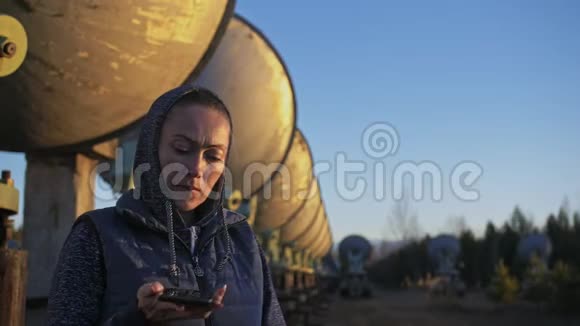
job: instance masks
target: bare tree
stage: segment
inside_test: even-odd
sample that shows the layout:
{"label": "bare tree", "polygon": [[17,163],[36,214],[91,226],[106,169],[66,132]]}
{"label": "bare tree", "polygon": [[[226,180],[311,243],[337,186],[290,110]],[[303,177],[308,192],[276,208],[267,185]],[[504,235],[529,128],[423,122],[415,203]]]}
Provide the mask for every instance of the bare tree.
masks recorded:
{"label": "bare tree", "polygon": [[420,231],[417,213],[412,208],[409,201],[409,197],[406,192],[401,200],[395,201],[390,213],[387,215],[388,225],[388,229],[392,235],[397,240],[404,240],[402,241],[417,240],[420,236]]}
{"label": "bare tree", "polygon": [[452,216],[447,219],[445,232],[458,236],[459,236],[465,231],[469,228],[468,227],[464,216]]}
{"label": "bare tree", "polygon": [[564,197],[561,204],[561,210],[568,216],[572,216],[572,213],[570,203],[568,196],[564,196]]}

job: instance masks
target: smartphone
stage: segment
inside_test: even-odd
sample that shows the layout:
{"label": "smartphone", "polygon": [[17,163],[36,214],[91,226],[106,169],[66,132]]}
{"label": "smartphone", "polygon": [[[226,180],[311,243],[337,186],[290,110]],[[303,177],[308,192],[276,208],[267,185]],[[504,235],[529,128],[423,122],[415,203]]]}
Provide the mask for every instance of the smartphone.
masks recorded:
{"label": "smartphone", "polygon": [[194,290],[186,289],[171,288],[167,288],[159,298],[160,301],[164,301],[182,305],[186,306],[211,307],[214,301],[210,298],[199,298],[199,292]]}

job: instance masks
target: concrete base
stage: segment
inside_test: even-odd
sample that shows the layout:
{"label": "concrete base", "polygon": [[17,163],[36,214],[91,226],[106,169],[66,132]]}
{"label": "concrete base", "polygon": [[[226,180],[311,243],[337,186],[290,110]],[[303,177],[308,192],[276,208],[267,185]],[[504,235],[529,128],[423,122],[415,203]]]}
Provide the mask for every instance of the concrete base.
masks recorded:
{"label": "concrete base", "polygon": [[[23,221],[23,248],[29,252],[27,295],[28,299],[42,299],[48,296],[54,270],[57,263],[60,251],[75,219],[84,212],[94,209],[94,189],[95,177],[94,170],[98,162],[81,154],[46,155],[26,154],[27,162],[25,186]],[[27,312],[27,325],[34,325],[35,317],[43,315],[42,307],[36,307],[29,317]]]}

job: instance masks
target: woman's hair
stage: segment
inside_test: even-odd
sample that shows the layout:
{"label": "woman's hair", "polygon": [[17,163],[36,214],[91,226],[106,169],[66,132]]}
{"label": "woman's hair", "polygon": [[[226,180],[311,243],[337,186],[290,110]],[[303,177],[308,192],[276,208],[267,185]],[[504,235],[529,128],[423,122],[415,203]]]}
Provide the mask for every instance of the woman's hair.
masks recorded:
{"label": "woman's hair", "polygon": [[226,106],[223,102],[216,94],[209,90],[204,88],[193,88],[193,89],[181,97],[174,105],[175,106],[189,105],[196,104],[205,106],[218,112],[222,114],[228,121],[230,129],[230,135],[229,140],[228,149],[231,147],[233,130],[233,125],[230,113]]}

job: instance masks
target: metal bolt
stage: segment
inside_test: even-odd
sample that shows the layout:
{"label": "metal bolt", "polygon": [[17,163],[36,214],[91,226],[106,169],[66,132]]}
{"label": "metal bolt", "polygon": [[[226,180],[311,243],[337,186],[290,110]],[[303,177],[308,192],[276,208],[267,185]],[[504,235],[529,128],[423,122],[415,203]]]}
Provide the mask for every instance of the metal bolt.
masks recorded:
{"label": "metal bolt", "polygon": [[14,185],[14,181],[11,177],[11,171],[9,170],[2,170],[1,172],[0,183],[6,184],[10,186],[12,186]]}
{"label": "metal bolt", "polygon": [[15,55],[17,48],[15,43],[13,42],[6,42],[2,47],[2,54],[1,56],[5,57],[10,58]]}
{"label": "metal bolt", "polygon": [[11,178],[11,171],[9,170],[2,170],[0,180],[4,181],[5,182]]}

